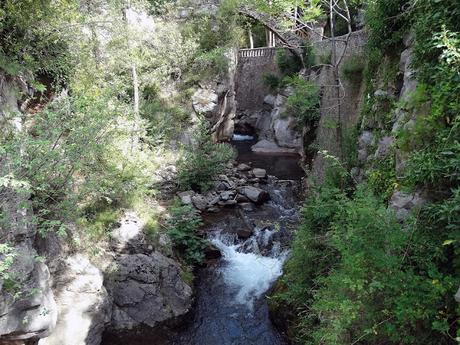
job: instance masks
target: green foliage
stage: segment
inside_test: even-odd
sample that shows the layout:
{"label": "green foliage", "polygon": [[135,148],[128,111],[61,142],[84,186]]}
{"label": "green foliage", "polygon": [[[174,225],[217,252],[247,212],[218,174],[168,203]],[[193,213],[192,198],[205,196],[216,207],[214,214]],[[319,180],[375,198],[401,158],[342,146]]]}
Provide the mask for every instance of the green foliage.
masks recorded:
{"label": "green foliage", "polygon": [[276,51],[276,62],[279,69],[284,76],[292,76],[298,73],[302,67],[300,58],[296,55],[291,53],[285,49],[280,49]]}
{"label": "green foliage", "polygon": [[167,223],[168,234],[172,241],[175,250],[187,263],[192,265],[201,263],[204,257],[203,251],[204,251],[207,242],[197,235],[197,231],[201,224],[202,224],[201,219],[196,210],[190,205],[180,205],[178,201],[169,208],[170,216],[171,216]]}
{"label": "green foliage", "polygon": [[362,74],[364,70],[365,66],[364,56],[352,56],[344,61],[343,65],[341,69],[342,76],[347,80],[351,82],[359,82],[362,78]]}
{"label": "green foliage", "polygon": [[433,235],[423,227],[419,227],[417,222],[408,223],[408,229],[403,230],[381,199],[374,197],[367,187],[362,187],[350,198],[336,188],[323,187],[305,204],[302,214],[302,223],[295,238],[292,255],[286,266],[286,273],[282,280],[283,288],[274,297],[278,304],[288,303],[295,312],[294,324],[298,342],[304,344],[345,344],[358,343],[419,344],[422,338],[425,344],[449,344],[450,339],[447,335],[450,313],[454,312],[455,303],[447,292],[456,290],[458,282],[454,275],[442,274],[435,266],[442,244],[427,242],[427,234]]}
{"label": "green foliage", "polygon": [[281,84],[281,78],[274,74],[267,74],[263,76],[264,83],[269,87],[271,92],[277,91]]}
{"label": "green foliage", "polygon": [[233,149],[229,144],[223,143],[213,143],[205,120],[201,120],[195,133],[193,140],[193,144],[184,148],[185,150],[178,163],[178,179],[179,185],[182,190],[187,190],[191,188],[198,191],[206,191],[213,186],[213,178],[224,171],[225,167],[231,159],[235,158],[235,153]]}
{"label": "green foliage", "polygon": [[395,169],[395,159],[394,154],[389,154],[384,157],[373,162],[371,168],[367,171],[368,177],[368,183],[374,194],[380,197],[384,200],[388,201],[396,187],[397,187],[397,183]]}
{"label": "green foliage", "polygon": [[18,286],[15,275],[10,269],[14,261],[14,259],[17,254],[13,247],[7,243],[0,243],[0,285],[6,292],[14,293],[14,291]]}
{"label": "green foliage", "polygon": [[288,97],[287,102],[287,113],[297,118],[302,125],[315,125],[319,119],[320,114],[319,109],[320,103],[318,89],[316,85],[310,81],[298,76],[287,77],[283,80],[287,85],[292,87],[294,91],[293,94]]}

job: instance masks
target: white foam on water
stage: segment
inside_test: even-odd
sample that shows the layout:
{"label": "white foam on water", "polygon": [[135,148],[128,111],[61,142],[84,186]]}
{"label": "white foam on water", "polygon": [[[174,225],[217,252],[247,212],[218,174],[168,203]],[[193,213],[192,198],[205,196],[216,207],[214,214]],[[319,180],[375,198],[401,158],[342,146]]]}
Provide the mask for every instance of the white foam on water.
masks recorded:
{"label": "white foam on water", "polygon": [[233,134],[232,140],[237,141],[249,141],[254,139],[254,137],[249,135]]}
{"label": "white foam on water", "polygon": [[228,237],[222,235],[218,235],[210,241],[222,251],[223,259],[227,262],[221,269],[225,283],[232,287],[237,288],[238,291],[235,297],[235,302],[246,305],[252,309],[254,300],[259,297],[269,289],[271,285],[277,278],[281,276],[283,264],[287,256],[287,252],[278,253],[278,255],[273,257],[265,256],[253,253],[244,253],[239,250],[242,245],[232,244]]}

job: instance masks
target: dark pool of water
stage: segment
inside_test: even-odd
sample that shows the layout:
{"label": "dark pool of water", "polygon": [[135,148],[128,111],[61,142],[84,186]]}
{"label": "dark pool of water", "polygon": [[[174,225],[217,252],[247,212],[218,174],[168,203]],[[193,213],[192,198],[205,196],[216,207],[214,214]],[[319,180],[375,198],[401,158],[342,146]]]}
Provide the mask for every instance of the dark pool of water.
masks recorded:
{"label": "dark pool of water", "polygon": [[281,179],[290,179],[299,180],[306,175],[300,164],[301,156],[297,154],[281,153],[276,154],[272,153],[256,153],[251,151],[251,146],[258,142],[255,140],[245,140],[243,141],[232,141],[231,143],[237,150],[238,154],[237,161],[240,163],[251,163],[251,166],[265,169],[269,175],[273,175]]}

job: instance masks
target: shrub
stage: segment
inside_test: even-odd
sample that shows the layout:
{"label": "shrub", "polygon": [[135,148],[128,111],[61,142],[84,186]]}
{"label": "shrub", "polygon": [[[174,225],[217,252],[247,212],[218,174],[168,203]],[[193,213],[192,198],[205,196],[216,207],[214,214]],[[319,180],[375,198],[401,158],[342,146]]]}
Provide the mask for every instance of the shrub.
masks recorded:
{"label": "shrub", "polygon": [[194,136],[193,144],[185,148],[185,150],[178,163],[178,180],[180,189],[184,190],[191,189],[202,192],[207,190],[213,186],[213,178],[217,175],[223,172],[227,163],[235,157],[235,151],[228,143],[213,143],[205,120],[202,119],[199,124]]}
{"label": "shrub", "polygon": [[296,55],[291,53],[285,49],[280,49],[276,51],[276,62],[279,69],[284,76],[291,76],[299,72],[302,67],[300,58]]}
{"label": "shrub", "polygon": [[294,91],[293,94],[288,97],[287,102],[287,113],[292,116],[296,117],[302,125],[315,125],[319,119],[320,113],[319,109],[320,105],[320,101],[317,86],[311,82],[301,77],[296,76],[294,77],[286,77],[285,80],[286,84],[292,87]]}
{"label": "shrub", "polygon": [[197,235],[197,231],[201,224],[202,224],[201,219],[196,210],[190,205],[181,205],[178,201],[169,209],[171,218],[167,222],[168,234],[172,241],[174,248],[185,261],[189,264],[196,264],[201,262],[204,256],[203,252],[207,242]]}
{"label": "shrub", "polygon": [[361,80],[363,71],[365,67],[364,58],[363,56],[354,56],[344,61],[341,71],[343,77],[347,80],[351,82],[358,82]]}
{"label": "shrub", "polygon": [[273,92],[277,91],[281,84],[281,80],[280,79],[277,75],[273,74],[267,74],[263,76],[264,83],[271,89],[269,90]]}

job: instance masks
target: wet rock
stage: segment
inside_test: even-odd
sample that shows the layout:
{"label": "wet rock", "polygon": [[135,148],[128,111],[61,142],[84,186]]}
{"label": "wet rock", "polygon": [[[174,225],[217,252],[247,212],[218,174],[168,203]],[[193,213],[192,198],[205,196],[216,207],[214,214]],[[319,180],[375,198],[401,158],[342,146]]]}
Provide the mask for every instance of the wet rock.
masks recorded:
{"label": "wet rock", "polygon": [[238,171],[247,171],[251,170],[251,167],[249,165],[242,163],[238,165],[237,168]]}
{"label": "wet rock", "polygon": [[192,298],[192,289],[182,279],[182,270],[178,263],[157,252],[153,252],[149,255],[141,254],[121,254],[110,268],[107,278],[106,286],[108,291],[113,298],[113,308],[110,328],[114,331],[120,331],[142,327],[148,328],[157,326],[161,322],[179,317],[187,313],[191,306]]}
{"label": "wet rock", "polygon": [[389,207],[395,211],[397,219],[401,221],[407,218],[407,217],[414,208],[422,206],[426,201],[419,192],[414,192],[409,194],[399,191],[395,191],[392,196],[389,203]]}
{"label": "wet rock", "polygon": [[229,200],[223,201],[218,202],[220,203],[217,203],[221,206],[233,206],[237,204],[237,201],[232,199]]}
{"label": "wet rock", "polygon": [[191,198],[193,204],[197,209],[201,211],[206,209],[208,202],[208,201],[203,195],[199,194],[195,195]]}
{"label": "wet rock", "polygon": [[235,200],[239,203],[244,203],[249,201],[249,199],[245,196],[241,194],[237,194],[235,198]]}
{"label": "wet rock", "polygon": [[259,188],[252,186],[243,186],[238,189],[239,193],[244,195],[250,200],[255,203],[260,204],[270,199],[269,194],[265,191]]}
{"label": "wet rock", "polygon": [[214,245],[212,243],[208,243],[208,244],[204,251],[205,259],[208,260],[212,260],[220,258],[222,255],[221,251]]}
{"label": "wet rock", "polygon": [[264,169],[258,168],[254,168],[252,171],[253,175],[257,178],[265,178],[266,176],[266,170]]}
{"label": "wet rock", "polygon": [[90,263],[88,259],[81,255],[77,255],[66,259],[62,262],[62,266],[56,275],[55,280],[56,301],[58,306],[58,317],[56,326],[49,337],[40,340],[38,345],[62,345],[64,339],[74,345],[100,345],[102,333],[111,318],[111,313],[112,309],[111,301],[103,284],[103,277],[101,272],[94,266]]}
{"label": "wet rock", "polygon": [[244,239],[246,239],[253,235],[253,230],[245,228],[243,229],[238,229],[236,232],[238,237]]}
{"label": "wet rock", "polygon": [[242,210],[249,212],[254,211],[255,209],[255,208],[254,204],[248,202],[244,202],[238,205],[240,206]]}
{"label": "wet rock", "polygon": [[192,196],[196,195],[194,191],[185,191],[177,194],[183,204],[187,204],[188,205],[192,203]]}

